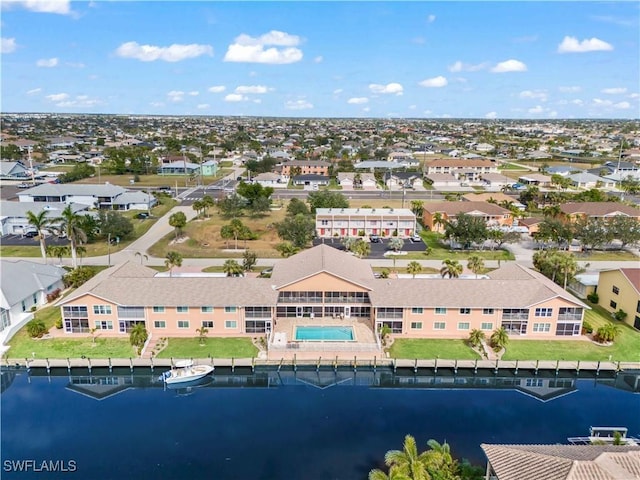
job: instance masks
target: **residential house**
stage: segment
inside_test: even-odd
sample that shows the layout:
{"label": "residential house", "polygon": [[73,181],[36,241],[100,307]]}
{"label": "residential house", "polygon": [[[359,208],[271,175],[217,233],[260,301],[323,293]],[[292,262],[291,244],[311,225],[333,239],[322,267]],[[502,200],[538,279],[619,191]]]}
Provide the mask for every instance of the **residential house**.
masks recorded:
{"label": "residential house", "polygon": [[288,185],[286,181],[283,181],[280,175],[275,173],[269,172],[266,172],[255,175],[252,179],[252,182],[262,185],[264,187],[271,187],[275,189],[286,189]]}
{"label": "residential house", "polygon": [[570,179],[572,187],[588,189],[597,188],[610,190],[615,188],[616,182],[609,179],[586,172],[581,172],[579,173],[571,174],[567,177]]}
{"label": "residential house", "polygon": [[56,290],[64,288],[62,279],[66,272],[62,267],[21,260],[13,261],[1,259],[0,267],[0,345],[7,341],[27,322],[33,318],[32,308],[34,310],[48,302],[47,296]]}
{"label": "residential house", "polygon": [[205,157],[205,161],[201,164],[201,172],[202,176],[216,176],[218,171],[219,165],[217,161],[213,159],[206,159]]}
{"label": "residential house", "polygon": [[29,178],[29,174],[28,170],[21,162],[5,161],[0,161],[0,178],[8,180],[23,180]]}
{"label": "residential house", "polygon": [[455,159],[439,158],[426,163],[424,168],[426,177],[432,174],[450,174],[462,181],[480,181],[483,175],[490,173],[499,173],[496,163],[486,159]]}
{"label": "residential house", "polygon": [[624,204],[616,202],[577,202],[575,203],[566,203],[560,204],[560,210],[565,219],[569,221],[575,221],[579,219],[590,218],[601,218],[606,219],[621,215],[634,218],[640,222],[640,209]]}
{"label": "residential house", "polygon": [[172,161],[174,162],[165,163],[161,164],[157,169],[157,175],[186,175],[191,176],[200,174],[200,164],[190,162],[180,161]]}
{"label": "residential house", "polygon": [[337,180],[343,190],[352,190],[356,189],[369,190],[377,190],[377,183],[373,174],[369,173],[339,172],[337,175]]}
{"label": "residential house", "polygon": [[[42,211],[46,211],[46,218],[52,219],[60,217],[62,212],[68,205],[64,203],[38,203],[7,201],[0,201],[0,235],[7,235],[11,234],[20,235],[34,229],[29,223],[27,219],[27,212],[30,211],[37,215]],[[70,203],[71,208],[74,213],[86,212],[89,206],[84,204]],[[51,225],[52,229],[55,229],[56,225]]]}
{"label": "residential house", "polygon": [[429,183],[432,186],[436,189],[442,188],[453,187],[460,187],[461,182],[456,177],[449,173],[432,173],[428,174],[425,174],[425,178]]}
{"label": "residential house", "polygon": [[416,216],[410,209],[379,208],[321,208],[316,210],[316,234],[319,238],[346,237],[367,237],[371,235],[376,235],[388,237],[395,236],[402,238],[408,238],[416,232]]}
{"label": "residential house", "polygon": [[316,348],[295,339],[295,328],[302,318],[307,326],[314,317],[319,322],[337,319],[358,332],[354,342],[360,347],[380,351],[376,332],[387,325],[398,338],[467,338],[472,329],[480,329],[488,334],[497,328],[504,327],[510,334],[533,339],[571,338],[580,336],[584,310],[590,308],[542,275],[512,261],[481,279],[410,278],[404,279],[376,279],[368,262],[323,244],[277,262],[269,279],[235,277],[168,277],[135,262],[129,262],[103,270],[59,303],[65,331],[68,335],[88,334],[91,328],[99,328],[101,337],[125,337],[137,323],[143,323],[153,337],[194,337],[198,328],[206,327],[210,336],[219,337],[269,335],[269,349],[286,348],[294,343],[297,348]]}
{"label": "residential house", "polygon": [[523,175],[518,178],[518,182],[525,185],[532,185],[540,187],[551,187],[551,176],[546,175],[538,173],[528,173],[525,175]]}
{"label": "residential house", "polygon": [[473,146],[474,150],[476,151],[485,153],[492,152],[496,149],[493,145],[485,143],[480,143]]}
{"label": "residential house", "polygon": [[328,186],[330,179],[328,176],[316,174],[305,174],[303,175],[297,175],[292,178],[293,184],[297,186],[302,186],[306,190],[318,190],[320,186]]}
{"label": "residential house", "polygon": [[500,173],[485,173],[479,179],[483,187],[488,190],[494,191],[498,191],[506,187],[513,185],[514,182],[513,179],[507,176]]}
{"label": "residential house", "polygon": [[637,446],[621,445],[563,445],[559,444],[549,445],[526,445],[520,444],[514,445],[480,444],[487,458],[486,480],[630,480],[638,477],[640,469],[640,450]]}
{"label": "residential house", "polygon": [[513,223],[513,217],[511,211],[496,204],[485,202],[472,201],[450,202],[425,202],[423,209],[423,225],[434,231],[443,233],[447,222],[455,221],[458,215],[465,214],[475,217],[483,218],[488,227],[511,227]]}
{"label": "residential house", "polygon": [[614,313],[620,311],[624,311],[627,315],[624,321],[640,331],[640,268],[620,268],[617,269],[601,271],[596,292],[599,297],[598,303],[609,312]]}
{"label": "residential house", "polygon": [[283,177],[289,178],[298,175],[319,175],[327,177],[329,174],[330,163],[325,161],[304,161],[292,160],[287,162],[283,162],[281,166],[281,173]]}
{"label": "residential house", "polygon": [[[64,203],[69,204],[76,203],[102,209],[137,210],[144,210],[156,204],[156,198],[145,192],[135,192],[127,190],[119,186],[108,184],[57,184],[45,183],[18,193],[19,202],[32,203],[42,202],[47,204],[56,203]],[[119,199],[122,195],[126,196]]]}
{"label": "residential house", "polygon": [[485,202],[494,203],[500,205],[509,204],[513,205],[523,212],[526,209],[525,205],[518,201],[518,199],[514,197],[501,192],[492,192],[490,193],[469,193],[462,196],[463,201],[468,201]]}

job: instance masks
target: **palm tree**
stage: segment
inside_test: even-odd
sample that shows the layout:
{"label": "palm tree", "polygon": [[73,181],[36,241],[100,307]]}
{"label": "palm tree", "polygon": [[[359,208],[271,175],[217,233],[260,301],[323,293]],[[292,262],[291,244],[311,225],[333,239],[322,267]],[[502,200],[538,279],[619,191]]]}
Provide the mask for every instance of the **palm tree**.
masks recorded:
{"label": "palm tree", "polygon": [[428,460],[427,463],[427,471],[431,473],[438,474],[438,478],[458,478],[458,465],[456,460],[452,457],[449,444],[446,441],[441,444],[435,440],[431,439],[427,443],[430,449],[426,452]]}
{"label": "palm tree", "polygon": [[135,255],[140,257],[140,263],[142,266],[143,262],[143,259],[148,261],[148,255],[144,254],[140,252],[136,252]]}
{"label": "palm tree", "polygon": [[415,261],[411,261],[407,266],[407,273],[411,274],[413,278],[422,271],[422,266],[419,262]]}
{"label": "palm tree", "polygon": [[179,267],[182,265],[183,257],[179,252],[175,251],[168,251],[165,258],[165,266],[169,269],[170,277],[172,276],[172,271],[173,267]]}
{"label": "palm tree", "polygon": [[145,326],[144,322],[139,322],[135,324],[130,333],[130,344],[136,347],[139,355],[148,337],[148,333]]}
{"label": "palm tree", "polygon": [[380,469],[375,469],[370,471],[368,476],[368,480],[409,480],[408,477],[401,473],[397,467],[391,467],[388,475]]}
{"label": "palm tree", "polygon": [[68,254],[70,250],[68,246],[64,245],[51,245],[46,247],[46,251],[49,256],[53,257],[57,257],[59,260],[59,264],[62,264],[62,257]]}
{"label": "palm tree", "polygon": [[503,349],[507,345],[509,341],[508,332],[503,326],[498,329],[494,330],[490,338],[492,346],[495,348]]}
{"label": "palm tree", "polygon": [[474,273],[477,279],[479,273],[483,271],[485,266],[484,261],[481,257],[477,255],[469,256],[467,263],[467,267],[470,271]]}
{"label": "palm tree", "polygon": [[199,337],[199,344],[204,346],[206,337],[209,331],[206,327],[203,327],[196,329],[196,333],[198,333]]}
{"label": "palm tree", "polygon": [[385,464],[390,467],[396,469],[398,474],[402,474],[411,480],[429,480],[430,478],[426,468],[426,453],[419,454],[415,439],[412,435],[406,435],[403,446],[403,450],[390,450],[385,455]]}
{"label": "palm tree", "polygon": [[242,274],[243,270],[242,266],[235,260],[231,259],[227,259],[223,265],[223,271],[228,277],[235,276]]}
{"label": "palm tree", "polygon": [[404,241],[402,238],[398,237],[394,237],[389,240],[388,245],[394,252],[397,252],[402,249],[404,245]]}
{"label": "palm tree", "polygon": [[456,260],[446,259],[442,262],[442,266],[440,270],[440,273],[443,278],[447,276],[450,278],[458,278],[461,273],[462,273],[463,269],[462,265]]}
{"label": "palm tree", "polygon": [[45,263],[46,263],[46,243],[45,239],[44,230],[47,226],[50,226],[52,222],[52,218],[47,218],[48,210],[42,210],[40,213],[36,214],[31,211],[26,211],[26,217],[29,224],[34,227],[37,232],[39,239],[40,244],[41,254]]}
{"label": "palm tree", "polygon": [[597,337],[600,342],[613,342],[620,332],[620,327],[612,323],[608,323],[600,327],[599,327],[596,333]]}
{"label": "palm tree", "polygon": [[478,329],[474,329],[470,332],[468,341],[471,346],[475,347],[479,347],[482,343],[482,342],[486,337],[484,331]]}
{"label": "palm tree", "polygon": [[69,204],[62,212],[60,217],[53,221],[60,224],[60,229],[67,237],[70,243],[72,262],[72,266],[75,270],[77,266],[77,246],[87,241],[87,237],[86,233],[80,226],[81,220],[81,216],[74,212]]}
{"label": "palm tree", "polygon": [[437,227],[444,225],[446,222],[443,217],[443,214],[440,212],[436,212],[433,216],[433,224],[435,228],[433,229],[437,231],[438,229]]}
{"label": "palm tree", "polygon": [[208,208],[212,207],[216,204],[215,203],[214,199],[209,195],[205,195],[200,201],[201,201],[205,217],[207,216],[207,212]]}
{"label": "palm tree", "polygon": [[367,257],[371,252],[371,244],[359,238],[352,247],[352,251],[360,258]]}
{"label": "palm tree", "polygon": [[82,267],[82,260],[84,255],[86,255],[87,251],[87,250],[84,246],[80,245],[77,248],[76,246],[76,251],[78,255],[80,258],[80,264]]}

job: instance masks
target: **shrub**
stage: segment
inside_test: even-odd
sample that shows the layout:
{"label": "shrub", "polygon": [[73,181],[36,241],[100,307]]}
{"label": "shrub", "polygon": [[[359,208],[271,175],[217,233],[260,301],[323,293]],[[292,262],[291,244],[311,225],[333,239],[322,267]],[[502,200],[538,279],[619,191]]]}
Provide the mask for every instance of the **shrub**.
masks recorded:
{"label": "shrub", "polygon": [[78,267],[73,270],[69,273],[64,276],[63,281],[66,287],[77,288],[83,284],[95,275],[95,271],[89,267]]}
{"label": "shrub", "polygon": [[33,305],[30,309],[31,312],[35,312],[37,310],[37,306],[35,305]]}
{"label": "shrub", "polygon": [[389,275],[390,273],[388,269],[384,268],[380,273],[380,277],[384,279],[389,278]]}
{"label": "shrub", "polygon": [[63,327],[63,323],[62,318],[58,318],[55,323],[55,328],[58,329],[62,329]]}
{"label": "shrub", "polygon": [[628,314],[624,311],[620,309],[613,314],[614,318],[619,321],[623,321],[626,319],[627,315]]}
{"label": "shrub", "polygon": [[61,289],[57,289],[46,295],[47,301],[48,303],[52,302],[58,298],[61,294]]}
{"label": "shrub", "polygon": [[583,333],[591,334],[593,331],[593,327],[587,320],[583,321],[582,329]]}
{"label": "shrub", "polygon": [[587,300],[592,303],[594,304],[598,304],[599,298],[598,294],[595,292],[593,292],[588,295],[587,296]]}
{"label": "shrub", "polygon": [[44,321],[38,319],[34,319],[30,321],[26,324],[28,334],[33,338],[39,338],[43,336],[47,331]]}

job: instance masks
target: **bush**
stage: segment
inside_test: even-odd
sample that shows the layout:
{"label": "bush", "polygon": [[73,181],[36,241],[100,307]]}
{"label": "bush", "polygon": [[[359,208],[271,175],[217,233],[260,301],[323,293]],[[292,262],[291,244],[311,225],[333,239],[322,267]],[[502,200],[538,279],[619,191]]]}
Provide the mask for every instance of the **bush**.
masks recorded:
{"label": "bush", "polygon": [[626,318],[627,317],[627,313],[624,311],[620,309],[621,310],[616,311],[613,316],[616,320],[620,321],[624,321]]}
{"label": "bush", "polygon": [[38,319],[34,319],[30,321],[26,324],[28,334],[33,338],[41,338],[47,331],[44,321]]}
{"label": "bush", "polygon": [[62,329],[63,327],[63,323],[62,318],[58,318],[55,323],[55,328],[58,329]]}
{"label": "bush", "polygon": [[598,304],[599,298],[598,294],[595,292],[593,292],[588,295],[587,296],[587,300],[592,303],[594,304]]}
{"label": "bush", "polygon": [[65,286],[75,288],[79,287],[95,275],[95,271],[89,267],[77,267],[69,273],[64,276],[63,279]]}
{"label": "bush", "polygon": [[61,294],[61,289],[57,289],[51,292],[52,293],[47,294],[46,298],[48,303],[50,303],[57,299]]}
{"label": "bush", "polygon": [[593,327],[587,320],[583,321],[582,329],[583,333],[591,334],[593,331]]}

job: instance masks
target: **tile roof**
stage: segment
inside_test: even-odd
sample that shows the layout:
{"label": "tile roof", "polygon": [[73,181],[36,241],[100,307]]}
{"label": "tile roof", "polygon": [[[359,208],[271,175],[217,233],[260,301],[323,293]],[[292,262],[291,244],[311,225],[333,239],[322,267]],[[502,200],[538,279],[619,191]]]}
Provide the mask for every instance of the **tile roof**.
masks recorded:
{"label": "tile roof", "polygon": [[481,444],[498,480],[625,480],[640,479],[640,448],[636,446],[590,445],[505,445]]}
{"label": "tile roof", "polygon": [[623,214],[634,217],[640,217],[640,209],[635,208],[621,203],[613,202],[580,202],[578,203],[565,203],[560,205],[560,210],[566,214],[571,214],[582,213],[593,216],[611,215],[618,214]]}

